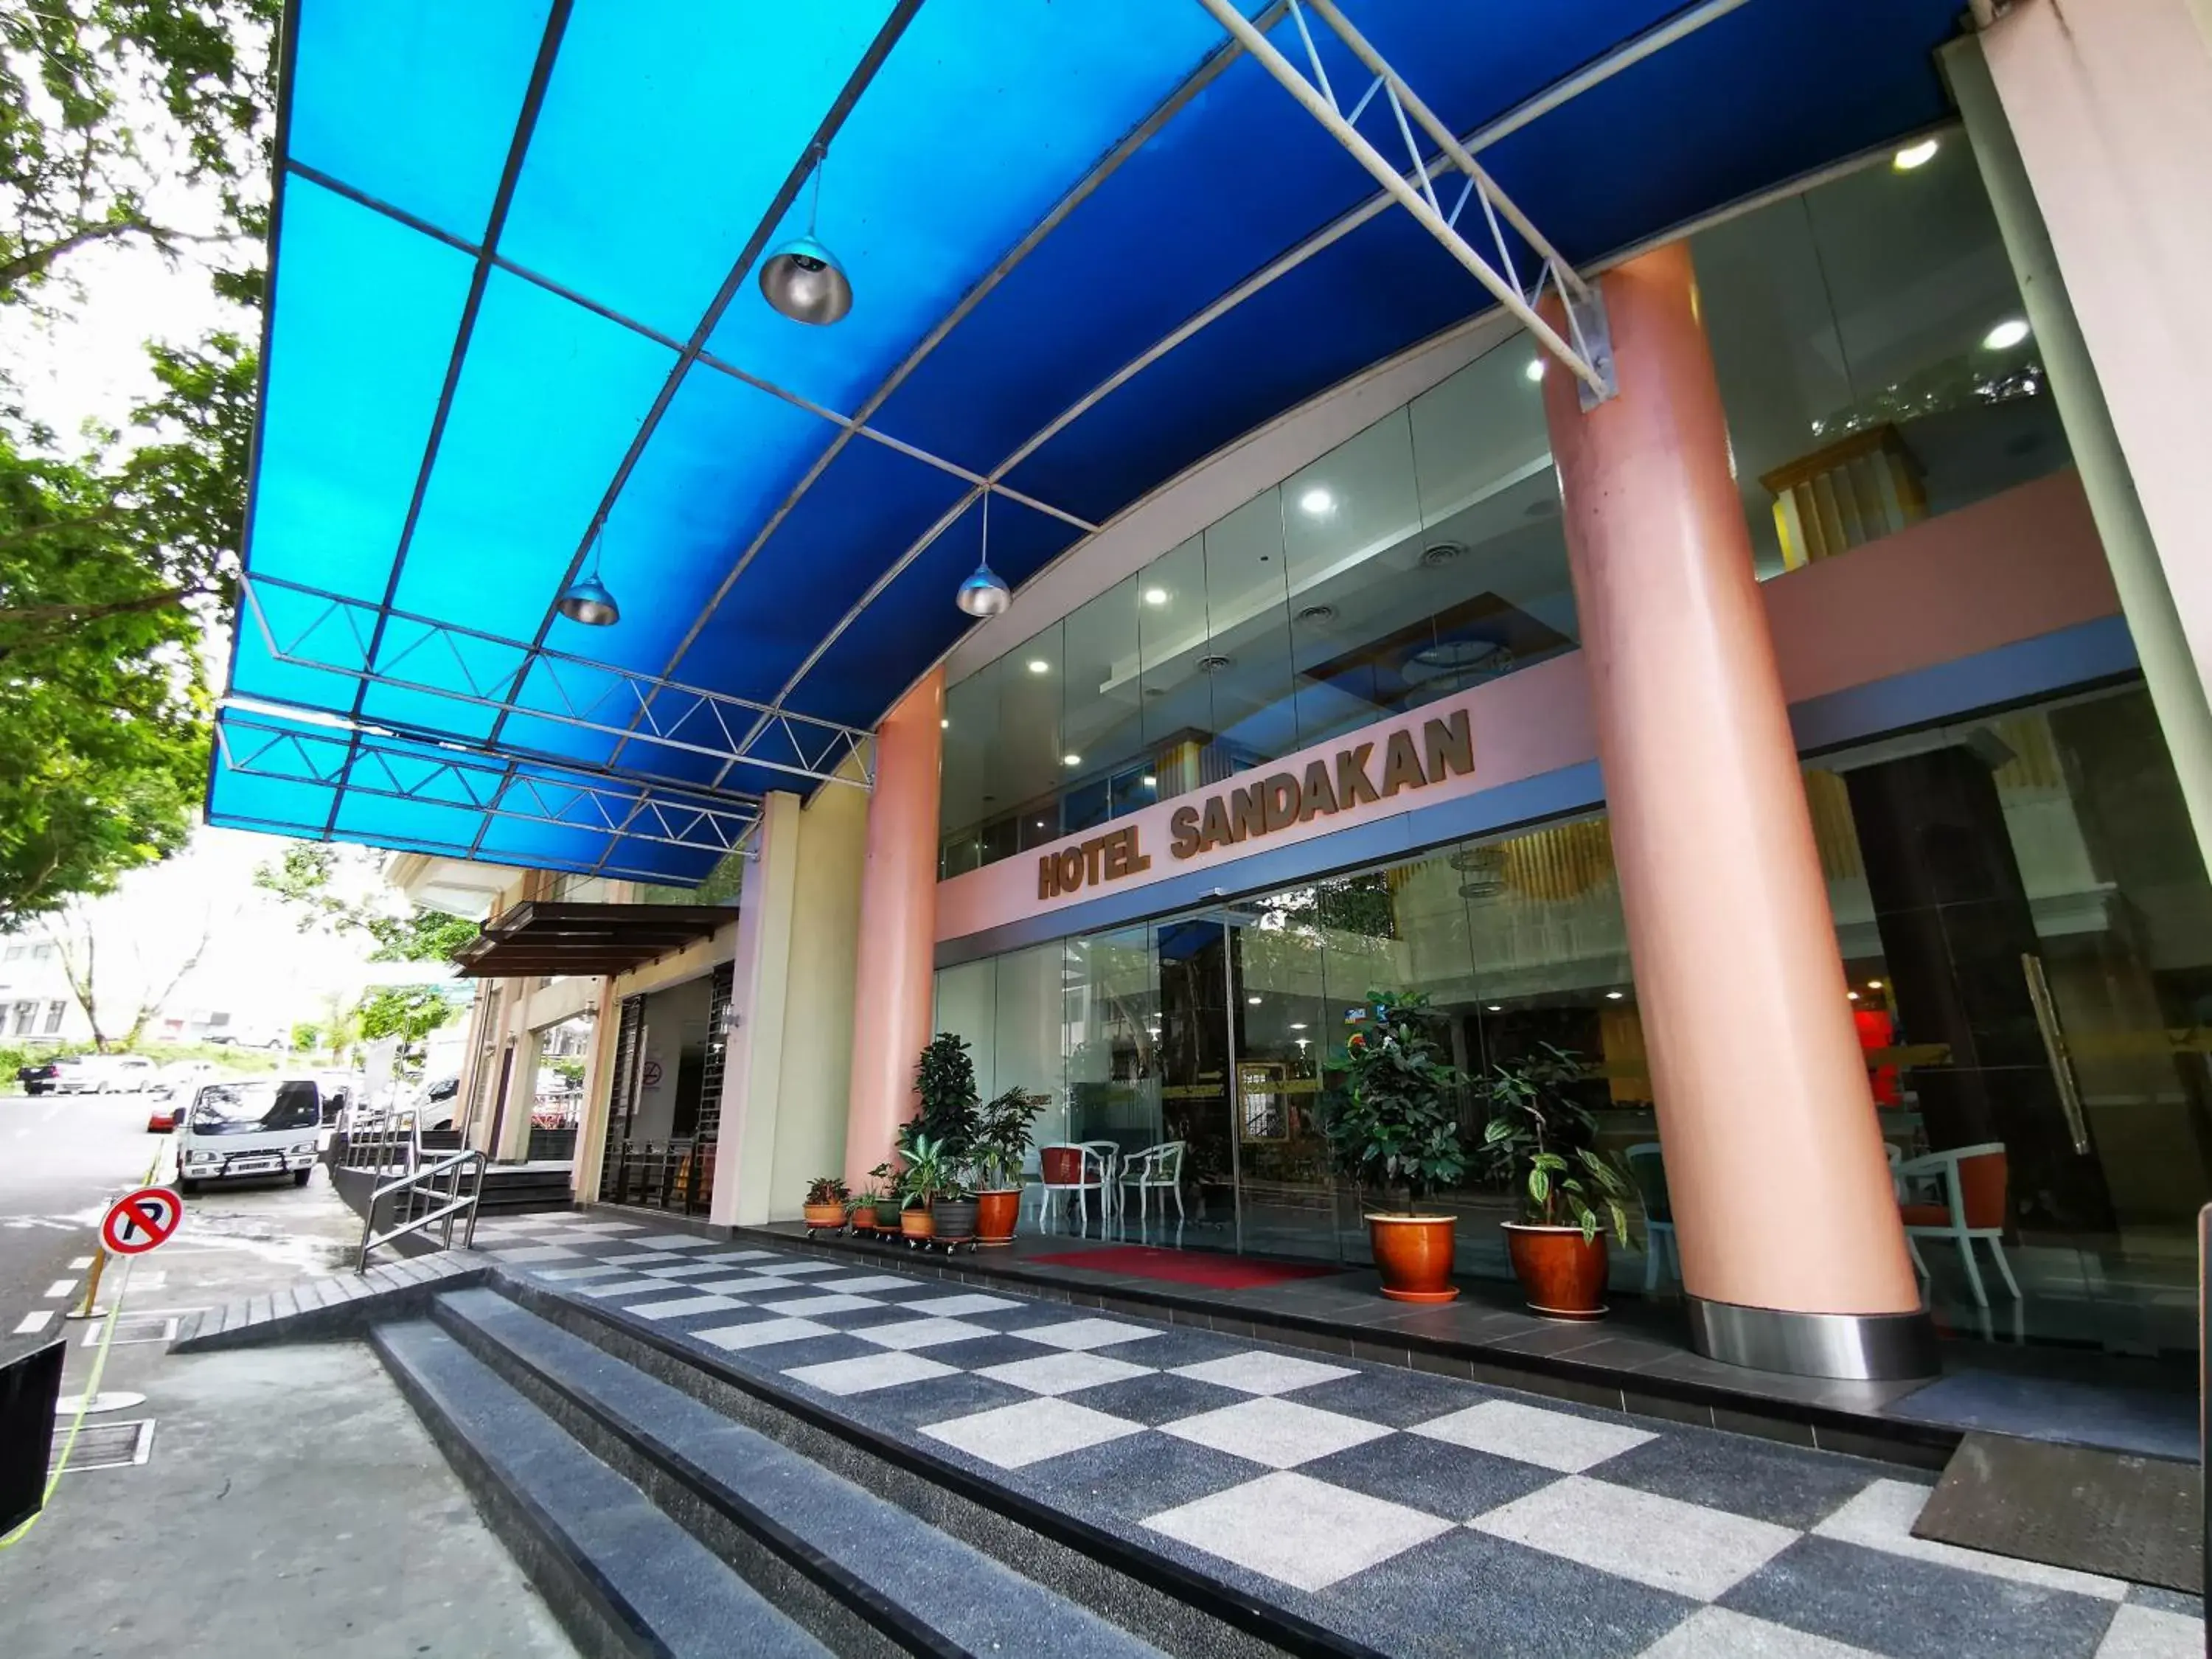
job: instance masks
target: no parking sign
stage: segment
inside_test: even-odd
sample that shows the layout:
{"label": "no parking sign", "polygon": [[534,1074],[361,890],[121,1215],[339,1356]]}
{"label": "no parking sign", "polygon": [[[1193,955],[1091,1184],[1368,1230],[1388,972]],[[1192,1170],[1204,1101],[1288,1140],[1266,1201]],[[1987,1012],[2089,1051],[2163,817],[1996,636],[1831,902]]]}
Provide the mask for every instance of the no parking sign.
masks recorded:
{"label": "no parking sign", "polygon": [[129,1256],[151,1250],[172,1237],[181,1221],[183,1206],[176,1193],[166,1188],[146,1187],[123,1196],[111,1206],[101,1224],[101,1239],[108,1252]]}

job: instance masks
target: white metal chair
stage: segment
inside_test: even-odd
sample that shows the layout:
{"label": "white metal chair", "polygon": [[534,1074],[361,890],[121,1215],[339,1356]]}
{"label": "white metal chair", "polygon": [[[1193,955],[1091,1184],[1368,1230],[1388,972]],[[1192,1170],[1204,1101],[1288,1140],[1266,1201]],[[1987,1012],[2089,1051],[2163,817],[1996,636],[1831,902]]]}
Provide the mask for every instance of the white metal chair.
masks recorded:
{"label": "white metal chair", "polygon": [[1182,1188],[1182,1170],[1186,1145],[1182,1139],[1160,1143],[1129,1156],[1118,1178],[1122,1213],[1126,1214],[1126,1191],[1133,1187],[1139,1194],[1140,1226],[1148,1217],[1149,1194],[1155,1190],[1162,1192],[1163,1220],[1169,1193],[1173,1194],[1179,1223],[1185,1219]]}
{"label": "white metal chair", "polygon": [[1900,1212],[1911,1258],[1923,1279],[1933,1279],[1917,1245],[1919,1238],[1948,1239],[1958,1246],[1976,1304],[1986,1310],[1990,1305],[1973,1250],[1975,1241],[1985,1242],[2014,1304],[2023,1299],[2001,1243],[2008,1208],[2008,1164],[2002,1143],[1983,1143],[1932,1152],[1897,1164],[1896,1176],[1908,1189],[1914,1182],[1931,1182],[1940,1190],[1936,1202],[1900,1201]]}
{"label": "white metal chair", "polygon": [[1101,1203],[1109,1217],[1120,1210],[1120,1194],[1116,1185],[1123,1155],[1120,1143],[1107,1139],[1091,1139],[1079,1144],[1090,1149],[1099,1156],[1104,1181]]}
{"label": "white metal chair", "polygon": [[1087,1233],[1089,1194],[1095,1191],[1100,1195],[1102,1230],[1107,1218],[1110,1198],[1106,1154],[1094,1143],[1056,1143],[1039,1147],[1041,1197],[1038,1222],[1041,1230],[1049,1225],[1056,1209],[1055,1200],[1061,1194],[1073,1193],[1084,1227]]}
{"label": "white metal chair", "polygon": [[1661,1143],[1656,1141],[1629,1146],[1623,1153],[1644,1209],[1646,1237],[1644,1291],[1648,1293],[1656,1291],[1667,1257],[1672,1255],[1672,1277],[1679,1282],[1681,1276],[1680,1255],[1668,1193]]}

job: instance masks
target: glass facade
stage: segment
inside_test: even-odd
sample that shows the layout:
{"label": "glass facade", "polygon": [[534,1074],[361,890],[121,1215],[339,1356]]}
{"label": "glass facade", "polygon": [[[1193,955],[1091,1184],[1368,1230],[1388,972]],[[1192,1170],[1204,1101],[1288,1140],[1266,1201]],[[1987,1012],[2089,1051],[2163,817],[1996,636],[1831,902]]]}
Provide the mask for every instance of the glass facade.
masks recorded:
{"label": "glass facade", "polygon": [[[1573,648],[1579,637],[1540,394],[1540,358],[1516,336],[948,690],[942,787],[940,872],[949,877],[1051,842]],[[1996,227],[1966,145],[1953,141],[1912,170],[1875,166],[1706,230],[1692,240],[1758,571],[1771,577],[1982,499],[2068,464],[2068,453]]]}
{"label": "glass facade", "polygon": [[[2212,1194],[2212,896],[2147,696],[2130,686],[1860,746],[1808,762],[1804,775],[1875,1112],[1897,1155],[1899,1200],[1924,1228],[1912,1236],[1939,1316],[1960,1332],[2149,1351],[2195,1346],[2193,1216]],[[1038,1139],[1111,1142],[1127,1154],[1168,1139],[1185,1141],[1184,1224],[1153,1220],[1153,1240],[1361,1261],[1367,1244],[1355,1197],[1330,1175],[1322,1133],[1348,1020],[1373,988],[1425,993],[1447,1016],[1455,1060],[1471,1072],[1550,1044],[1577,1054],[1604,1145],[1616,1151],[1660,1140],[1606,819],[1592,817],[1440,848],[1410,860],[941,970],[936,1024],[970,1039],[985,1093],[1019,1085],[1048,1100]],[[1987,1238],[1975,1244],[1984,1309],[1948,1222],[1943,1155],[1990,1148],[2001,1198],[1989,1224],[2021,1295],[2008,1292]],[[1455,1194],[1462,1272],[1504,1276],[1504,1194],[1477,1183]],[[1653,1266],[1634,1250],[1614,1253],[1615,1289],[1640,1290]]]}

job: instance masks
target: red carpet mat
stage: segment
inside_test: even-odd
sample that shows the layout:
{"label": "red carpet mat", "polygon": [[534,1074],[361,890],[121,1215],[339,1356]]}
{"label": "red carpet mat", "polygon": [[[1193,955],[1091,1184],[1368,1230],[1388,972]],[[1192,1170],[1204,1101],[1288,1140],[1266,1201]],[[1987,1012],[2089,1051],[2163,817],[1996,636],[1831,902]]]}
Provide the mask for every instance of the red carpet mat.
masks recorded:
{"label": "red carpet mat", "polygon": [[1022,1265],[1056,1265],[1223,1290],[1243,1289],[1341,1273],[1341,1267],[1323,1265],[1301,1266],[1250,1260],[1231,1255],[1144,1246],[1123,1246],[1024,1258]]}

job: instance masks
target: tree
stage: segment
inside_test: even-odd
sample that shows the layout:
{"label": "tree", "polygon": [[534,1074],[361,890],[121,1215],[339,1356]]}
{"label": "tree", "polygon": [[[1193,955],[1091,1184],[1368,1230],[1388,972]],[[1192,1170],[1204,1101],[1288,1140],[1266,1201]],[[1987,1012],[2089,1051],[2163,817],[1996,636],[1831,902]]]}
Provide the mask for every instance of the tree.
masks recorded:
{"label": "tree", "polygon": [[398,1038],[402,1053],[416,1048],[430,1034],[455,1018],[459,1011],[441,991],[431,986],[376,988],[365,994],[359,1006],[359,1028],[362,1037],[370,1042],[389,1037]]}
{"label": "tree", "polygon": [[[205,772],[211,708],[199,661],[200,637],[229,607],[242,532],[246,461],[258,370],[240,331],[214,334],[194,348],[149,345],[156,394],[70,449],[17,405],[0,369],[0,726],[10,737],[0,760],[0,931],[58,911],[71,896],[106,892],[123,871],[169,856],[185,845]],[[269,52],[276,0],[38,0],[0,9],[0,313],[28,311],[54,327],[80,321],[71,261],[94,246],[140,243],[173,259],[193,244],[228,249],[236,264],[209,273],[216,290],[237,302],[259,303],[260,186],[268,163]]]}
{"label": "tree", "polygon": [[104,917],[82,900],[70,900],[61,915],[45,924],[72,994],[87,1017],[96,1050],[134,1048],[185,980],[198,964],[216,930],[213,908],[203,908],[197,929],[167,956],[149,962],[143,931],[131,928],[126,954],[128,981],[120,1001],[132,1011],[122,1036],[112,1038],[103,1024],[103,1010],[111,1016],[117,1005],[114,951],[106,953],[111,969],[104,979],[100,970],[102,926],[123,920],[112,911]]}
{"label": "tree", "polygon": [[370,878],[376,854],[348,851],[331,845],[293,842],[278,860],[258,866],[252,878],[255,885],[272,893],[299,911],[299,931],[364,932],[377,942],[369,959],[379,962],[457,961],[459,950],[479,934],[477,924],[443,911],[418,905],[396,915],[363,899],[348,899],[337,889],[348,878],[362,885]]}

